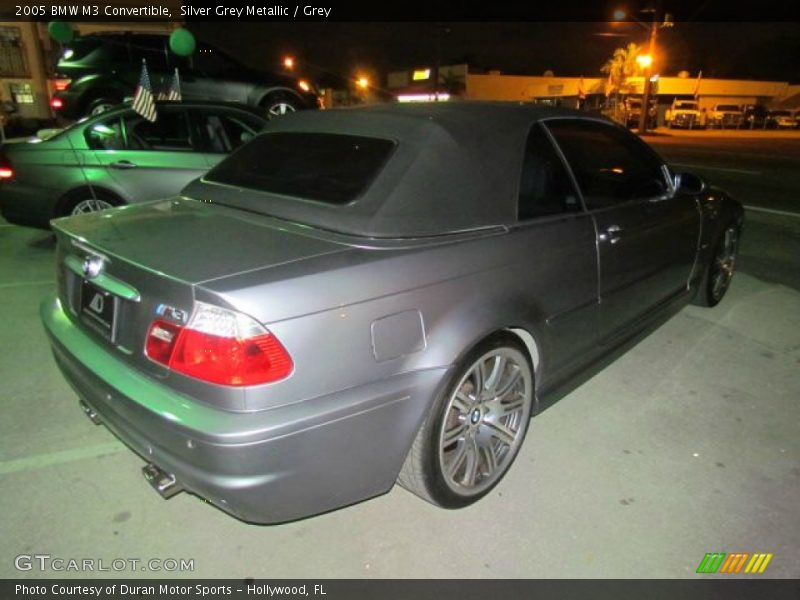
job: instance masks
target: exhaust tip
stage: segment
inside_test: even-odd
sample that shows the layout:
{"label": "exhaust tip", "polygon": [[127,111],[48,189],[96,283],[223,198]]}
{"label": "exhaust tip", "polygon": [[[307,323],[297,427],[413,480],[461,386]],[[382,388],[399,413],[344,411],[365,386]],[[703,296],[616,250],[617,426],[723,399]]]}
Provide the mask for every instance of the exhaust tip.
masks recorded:
{"label": "exhaust tip", "polygon": [[168,499],[183,491],[183,487],[178,484],[175,476],[164,471],[152,463],[149,463],[141,469],[145,478],[154,490],[164,499]]}

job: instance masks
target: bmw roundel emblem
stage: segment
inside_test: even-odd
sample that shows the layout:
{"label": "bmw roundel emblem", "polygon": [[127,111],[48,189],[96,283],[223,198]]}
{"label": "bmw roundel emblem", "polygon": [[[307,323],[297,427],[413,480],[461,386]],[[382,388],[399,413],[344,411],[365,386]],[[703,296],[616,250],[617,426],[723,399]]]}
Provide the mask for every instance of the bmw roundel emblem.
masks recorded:
{"label": "bmw roundel emblem", "polygon": [[82,268],[83,274],[88,278],[93,278],[99,275],[103,268],[103,259],[97,256],[89,256],[83,261]]}

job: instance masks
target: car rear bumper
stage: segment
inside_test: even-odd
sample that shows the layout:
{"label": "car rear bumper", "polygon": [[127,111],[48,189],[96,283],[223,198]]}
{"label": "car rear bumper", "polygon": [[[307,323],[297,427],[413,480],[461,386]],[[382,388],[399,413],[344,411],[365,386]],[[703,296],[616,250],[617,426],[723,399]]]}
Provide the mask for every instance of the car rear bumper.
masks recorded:
{"label": "car rear bumper", "polygon": [[678,114],[673,117],[671,124],[674,127],[690,128],[694,128],[699,126],[699,119],[696,115],[692,114]]}
{"label": "car rear bumper", "polygon": [[[62,104],[60,108],[52,108],[56,114],[69,119],[77,118],[81,116],[81,95],[72,90],[60,91],[53,94],[53,99],[59,99]],[[73,88],[78,87],[73,85]]]}
{"label": "car rear bumper", "polygon": [[0,185],[0,211],[5,219],[11,223],[42,228],[48,228],[50,219],[54,217],[54,210],[59,198],[59,192],[38,186],[33,186],[17,181],[9,181]]}
{"label": "car rear bumper", "polygon": [[403,374],[375,383],[266,411],[238,413],[216,409],[177,393],[161,383],[134,370],[98,344],[71,321],[55,298],[49,298],[41,305],[41,315],[59,368],[83,401],[113,433],[148,462],[174,477],[180,487],[196,494],[242,520],[259,523],[277,523],[313,515],[353,503],[388,491],[393,485],[408,450],[448,369],[434,369]]}

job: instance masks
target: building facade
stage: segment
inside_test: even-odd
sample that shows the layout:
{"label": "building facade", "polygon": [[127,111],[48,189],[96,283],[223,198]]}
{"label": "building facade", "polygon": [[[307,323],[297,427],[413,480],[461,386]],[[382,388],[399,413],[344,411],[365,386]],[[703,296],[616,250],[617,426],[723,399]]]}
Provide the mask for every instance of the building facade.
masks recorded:
{"label": "building facade", "polygon": [[[441,68],[437,89],[465,99],[543,103],[569,107],[586,106],[599,109],[620,96],[641,94],[644,82],[642,76],[628,79],[623,95],[606,89],[606,78],[590,77],[527,76],[505,75],[499,72],[479,73],[470,72],[468,65],[454,65]],[[717,104],[722,104],[779,106],[800,93],[800,85],[793,85],[788,82],[716,79],[686,76],[680,77],[655,77],[653,88],[660,116],[675,98],[697,98],[701,108],[710,109]],[[387,80],[388,87],[399,100],[410,95],[423,99],[424,92],[433,93],[433,74],[426,67],[390,73]]]}

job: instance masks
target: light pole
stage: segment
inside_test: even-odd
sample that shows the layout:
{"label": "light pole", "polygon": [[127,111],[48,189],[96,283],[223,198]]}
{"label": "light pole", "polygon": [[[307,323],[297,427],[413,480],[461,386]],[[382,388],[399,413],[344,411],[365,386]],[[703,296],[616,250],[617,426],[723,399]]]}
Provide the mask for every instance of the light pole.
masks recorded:
{"label": "light pole", "polygon": [[[649,107],[651,91],[651,80],[656,53],[657,33],[661,27],[671,27],[672,23],[669,15],[665,15],[664,21],[659,24],[658,17],[659,11],[655,8],[651,8],[641,12],[649,12],[653,15],[650,23],[645,23],[632,15],[628,16],[636,23],[649,31],[649,40],[647,60],[640,60],[639,63],[644,69],[644,75],[642,105],[639,124],[639,134],[647,132],[647,124],[649,112]],[[619,9],[614,12],[614,18],[618,20],[623,20],[627,16],[624,10]]]}
{"label": "light pole", "polygon": [[652,10],[652,20],[650,24],[650,29],[648,55],[651,56],[645,68],[644,77],[642,106],[639,127],[639,133],[642,134],[646,132],[649,112],[649,104],[651,88],[652,65],[654,61],[658,26],[656,19],[656,11]]}

